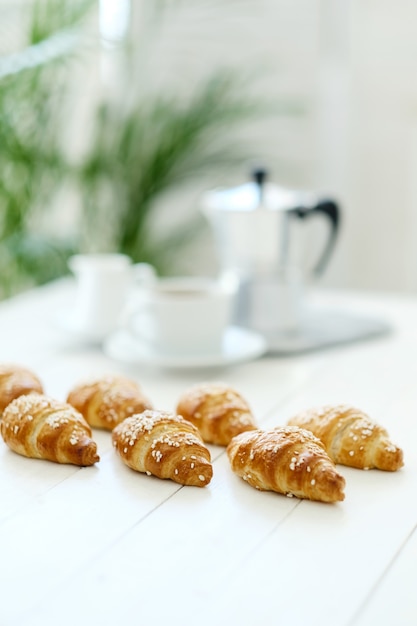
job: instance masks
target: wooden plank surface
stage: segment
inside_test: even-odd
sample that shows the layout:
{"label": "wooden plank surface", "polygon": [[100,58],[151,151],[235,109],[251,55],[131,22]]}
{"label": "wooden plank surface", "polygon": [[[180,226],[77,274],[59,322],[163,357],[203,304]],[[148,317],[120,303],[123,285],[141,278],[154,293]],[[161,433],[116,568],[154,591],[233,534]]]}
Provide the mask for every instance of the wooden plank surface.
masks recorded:
{"label": "wooden plank surface", "polygon": [[332,506],[255,491],[231,472],[224,448],[212,446],[214,477],[207,489],[187,488],[126,469],[111,447],[110,433],[95,431],[102,461],[94,467],[82,469],[19,457],[0,442],[0,553],[1,625],[74,624],[152,623],[157,624],[217,623],[343,626],[417,624],[417,604],[412,586],[416,578],[417,470],[417,434],[415,372],[417,301],[398,298],[371,298],[364,304],[377,310],[382,306],[397,328],[391,337],[294,359],[264,359],[222,371],[176,372],[127,367],[112,362],[97,349],[74,345],[52,328],[41,310],[58,305],[64,292],[57,288],[42,290],[0,306],[0,326],[3,330],[3,359],[27,363],[37,370],[50,394],[63,400],[73,384],[90,375],[122,371],[137,379],[159,408],[173,409],[181,392],[198,380],[225,380],[245,394],[262,428],[282,424],[297,410],[329,402],[349,402],[361,407],[388,429],[394,441],[404,447],[406,466],[397,474],[338,467],[347,480],[345,501]]}

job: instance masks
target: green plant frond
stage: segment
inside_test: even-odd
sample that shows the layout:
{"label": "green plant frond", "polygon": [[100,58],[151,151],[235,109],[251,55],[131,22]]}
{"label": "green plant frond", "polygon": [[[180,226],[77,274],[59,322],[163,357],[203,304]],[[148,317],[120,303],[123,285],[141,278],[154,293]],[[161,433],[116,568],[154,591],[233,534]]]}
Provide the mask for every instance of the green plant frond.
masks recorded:
{"label": "green plant frond", "polygon": [[[15,271],[18,271],[19,281],[28,286],[32,284],[44,284],[67,273],[67,262],[70,255],[74,253],[75,248],[68,243],[27,232],[23,233],[17,231],[3,241],[0,254],[0,261],[5,266],[15,267]],[[16,290],[16,284],[13,289]]]}
{"label": "green plant frond", "polygon": [[[20,55],[30,62],[20,63],[18,71],[0,73],[0,297],[5,297],[31,286],[49,280],[65,273],[68,254],[75,249],[65,238],[57,239],[36,231],[39,221],[51,207],[54,196],[62,183],[71,175],[71,167],[61,144],[63,127],[62,104],[67,94],[69,62],[81,55],[77,50],[63,48],[62,54],[41,60],[44,48],[37,46],[59,33],[74,26],[81,26],[81,21],[96,3],[89,0],[35,0],[31,5],[33,10],[25,48]],[[31,61],[36,47],[36,61]]]}
{"label": "green plant frond", "polygon": [[[0,290],[0,297],[34,284],[47,281],[66,272],[66,259],[75,251],[119,251],[130,255],[134,261],[149,261],[162,273],[175,273],[175,261],[200,231],[203,223],[199,214],[184,215],[179,224],[175,203],[160,204],[174,189],[194,185],[248,162],[252,150],[235,131],[244,123],[262,116],[298,112],[295,103],[262,103],[247,96],[248,79],[224,69],[195,85],[188,95],[164,92],[140,94],[130,106],[109,100],[94,109],[95,123],[87,152],[76,165],[70,161],[62,144],[67,120],[64,113],[70,74],[75,62],[81,62],[87,46],[78,45],[42,62],[28,65],[14,73],[0,72]],[[99,0],[34,0],[27,40],[28,52],[43,50],[55,36],[64,33],[84,33],[84,20],[94,16]],[[61,187],[68,183],[76,187],[83,205],[77,241],[43,235],[40,231]],[[148,61],[137,57],[138,50],[145,54],[149,53],[159,25],[180,5],[184,8],[188,0],[145,0],[142,7],[150,21],[143,24],[143,42],[124,41],[124,63]],[[155,215],[158,211],[164,225],[163,234],[156,225]],[[219,11],[222,0],[215,0]],[[210,7],[210,0],[203,0]]]}
{"label": "green plant frond", "polygon": [[[84,166],[84,177],[89,179],[89,193],[100,188],[100,177],[112,182],[113,189],[122,206],[119,212],[119,236],[116,246],[139,261],[138,256],[142,254],[153,206],[157,198],[168,189],[180,185],[214,169],[242,162],[245,153],[241,146],[233,148],[232,141],[227,139],[233,126],[255,114],[260,105],[239,97],[236,78],[232,74],[222,71],[212,76],[208,81],[197,87],[188,102],[163,95],[155,97],[149,102],[142,102],[124,118],[118,120],[109,109],[101,111],[96,132],[97,140]],[[89,203],[89,211],[94,210],[94,204]]]}
{"label": "green plant frond", "polygon": [[98,0],[36,0],[33,5],[28,38],[29,40],[29,45],[35,45],[45,40],[59,32],[74,27],[82,21],[92,8],[98,6]]}

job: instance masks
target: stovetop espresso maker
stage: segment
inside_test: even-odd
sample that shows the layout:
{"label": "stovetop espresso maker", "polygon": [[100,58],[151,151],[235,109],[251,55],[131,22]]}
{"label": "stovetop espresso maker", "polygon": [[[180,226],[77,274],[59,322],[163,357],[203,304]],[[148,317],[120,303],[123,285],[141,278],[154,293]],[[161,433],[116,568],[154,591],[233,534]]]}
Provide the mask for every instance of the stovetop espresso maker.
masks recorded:
{"label": "stovetop espresso maker", "polygon": [[309,278],[301,267],[297,266],[293,249],[293,231],[296,222],[305,222],[306,229],[311,216],[317,216],[328,223],[328,234],[315,265],[308,273],[312,276],[321,276],[332,255],[339,231],[340,215],[338,204],[334,200],[320,197],[314,193],[284,188],[270,182],[264,169],[258,169],[253,172],[252,180],[234,188],[226,189],[215,189],[206,193],[203,199],[203,211],[212,227],[222,275],[234,276],[238,285],[233,323],[262,332],[273,346],[275,337],[281,337],[283,333],[296,333],[302,328],[305,317],[305,298],[303,286]]}

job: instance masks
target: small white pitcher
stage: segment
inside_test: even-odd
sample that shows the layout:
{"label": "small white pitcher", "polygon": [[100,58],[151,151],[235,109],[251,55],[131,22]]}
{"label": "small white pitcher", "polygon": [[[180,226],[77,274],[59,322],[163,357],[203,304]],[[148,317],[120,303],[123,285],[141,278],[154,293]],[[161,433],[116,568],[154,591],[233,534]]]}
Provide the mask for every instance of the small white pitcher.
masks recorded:
{"label": "small white pitcher", "polygon": [[133,264],[131,259],[127,255],[116,253],[107,253],[93,254],[78,254],[71,257],[67,264],[77,279],[77,285],[73,309],[71,314],[73,327],[81,333],[95,341],[100,341],[107,335],[116,328],[125,309],[134,281],[139,280],[146,280],[154,275],[153,267],[145,263]]}

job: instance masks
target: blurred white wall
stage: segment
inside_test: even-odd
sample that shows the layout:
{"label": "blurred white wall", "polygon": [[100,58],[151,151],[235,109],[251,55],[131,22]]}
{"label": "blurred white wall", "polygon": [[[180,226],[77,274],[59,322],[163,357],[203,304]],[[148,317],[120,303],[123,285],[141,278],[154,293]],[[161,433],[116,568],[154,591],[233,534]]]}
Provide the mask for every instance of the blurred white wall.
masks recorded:
{"label": "blurred white wall", "polygon": [[417,164],[416,139],[417,103],[417,4],[411,0],[400,0],[395,3],[384,0],[351,1],[347,3],[334,0],[323,0],[322,25],[325,35],[320,38],[321,47],[318,119],[319,123],[317,153],[321,166],[318,182],[340,193],[346,213],[343,238],[335,261],[328,274],[327,281],[357,287],[414,291],[417,287]]}
{"label": "blurred white wall", "polygon": [[[170,18],[164,25],[162,43],[147,72],[152,79],[188,90],[198,76],[219,64],[260,70],[251,88],[269,100],[292,99],[305,105],[305,115],[297,117],[277,115],[247,126],[243,134],[252,141],[254,157],[269,165],[275,182],[293,187],[313,188],[333,195],[340,200],[343,212],[343,225],[338,247],[332,262],[321,283],[328,286],[415,291],[417,286],[417,3],[412,0],[293,0],[201,0],[193,2],[172,3]],[[151,0],[132,0],[137,33]],[[312,239],[319,242],[325,235],[317,224]],[[230,184],[237,183],[237,172],[230,172]],[[239,173],[243,182],[247,171]]]}

